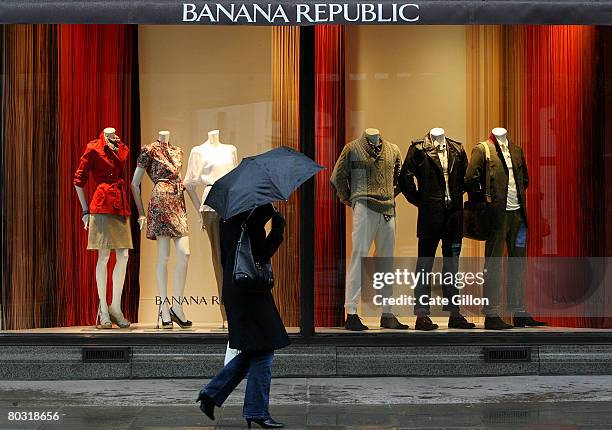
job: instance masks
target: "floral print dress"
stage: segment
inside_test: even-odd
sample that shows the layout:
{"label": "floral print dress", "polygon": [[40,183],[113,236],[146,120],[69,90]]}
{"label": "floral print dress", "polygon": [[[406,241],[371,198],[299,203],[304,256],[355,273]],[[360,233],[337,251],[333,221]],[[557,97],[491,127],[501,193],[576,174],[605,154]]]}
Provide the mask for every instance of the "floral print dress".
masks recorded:
{"label": "floral print dress", "polygon": [[147,220],[147,238],[154,241],[158,236],[167,237],[182,237],[188,235],[187,219],[184,195],[184,187],[181,176],[183,152],[181,148],[168,143],[163,143],[158,140],[143,148],[137,162],[137,166],[145,169],[154,184],[148,207]]}

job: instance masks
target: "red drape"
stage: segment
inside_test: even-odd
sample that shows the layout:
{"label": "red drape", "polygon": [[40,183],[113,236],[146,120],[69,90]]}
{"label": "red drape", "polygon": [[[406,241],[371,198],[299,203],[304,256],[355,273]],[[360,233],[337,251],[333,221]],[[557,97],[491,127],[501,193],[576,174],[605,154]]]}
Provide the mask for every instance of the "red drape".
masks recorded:
{"label": "red drape", "polygon": [[[112,126],[133,150],[126,176],[127,181],[140,148],[139,133],[137,26],[121,25],[12,25],[2,28],[7,36],[1,53],[5,72],[1,77],[3,81],[2,162],[2,205],[3,209],[2,244],[2,301],[7,329],[20,329],[94,324],[98,302],[95,281],[95,252],[86,251],[87,233],[81,224],[81,210],[72,181],[73,173],[88,141],[95,139],[104,127]],[[123,310],[129,320],[136,321],[139,298],[139,232],[133,219],[133,240],[136,249],[131,252],[123,297]],[[86,190],[91,198],[91,183]],[[112,290],[109,284],[108,292],[110,300]]]}
{"label": "red drape", "polygon": [[[61,25],[58,30],[59,86],[58,178],[60,226],[59,245],[64,257],[59,259],[58,311],[60,315],[59,325],[65,326],[91,324],[95,321],[98,301],[95,279],[95,268],[97,253],[86,250],[87,235],[80,221],[81,209],[72,184],[72,175],[88,142],[96,138],[104,127],[114,127],[118,134],[130,149],[131,159],[126,172],[126,184],[131,181],[131,176],[140,147],[139,137],[137,43],[137,27],[124,25]],[[138,280],[139,262],[139,234],[132,216],[134,250],[130,254],[128,269],[123,294],[123,310],[129,320],[136,321],[138,314],[139,286]],[[111,275],[115,260],[112,256],[109,266],[107,293],[109,304],[112,292],[112,282]],[[86,193],[90,197],[93,190],[93,179],[86,185]]]}
{"label": "red drape", "polygon": [[[596,27],[587,26],[517,26],[510,30],[511,43],[518,44],[523,66],[517,81],[521,83],[514,91],[520,91],[516,140],[524,149],[530,173],[530,186],[527,192],[527,205],[529,213],[530,238],[528,248],[528,256],[593,257],[604,255],[604,235],[605,225],[603,177],[604,145],[601,122],[597,115],[597,80],[598,58]],[[538,296],[546,295],[558,303],[578,303],[568,316],[541,315],[549,324],[557,326],[588,327],[600,325],[597,318],[588,318],[598,313],[593,303],[584,302],[586,286],[560,282],[546,282],[546,278],[538,277],[528,272],[527,303],[534,303],[533,311],[537,313]]]}
{"label": "red drape", "polygon": [[315,287],[315,325],[322,327],[338,326],[342,324],[344,315],[343,309],[345,270],[345,208],[339,201],[330,182],[330,175],[336,161],[345,143],[345,58],[344,45],[345,35],[343,26],[315,26],[315,72],[316,80],[315,119],[316,123],[315,150],[315,160],[328,169],[315,176]]}

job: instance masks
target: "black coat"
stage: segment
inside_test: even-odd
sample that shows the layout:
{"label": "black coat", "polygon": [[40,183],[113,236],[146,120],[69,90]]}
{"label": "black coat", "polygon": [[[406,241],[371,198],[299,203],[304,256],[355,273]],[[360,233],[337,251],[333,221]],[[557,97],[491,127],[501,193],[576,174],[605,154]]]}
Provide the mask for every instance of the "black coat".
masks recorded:
{"label": "black coat", "polygon": [[[494,226],[498,226],[505,214],[507,198],[509,171],[504,160],[503,154],[496,138],[492,136],[485,143],[489,146],[491,155],[490,166],[490,190],[494,215]],[[471,200],[484,200],[485,188],[485,174],[486,156],[480,144],[473,149],[465,179],[466,187]],[[517,189],[518,200],[525,225],[527,225],[526,198],[526,190],[529,184],[529,179],[527,167],[522,149],[508,139],[508,145],[512,161],[513,172]]]}
{"label": "black coat", "polygon": [[[290,341],[276,306],[271,292],[261,293],[255,293],[244,291],[235,286],[233,280],[233,271],[236,247],[241,233],[241,226],[247,214],[240,214],[226,221],[221,221],[221,254],[223,265],[223,299],[228,318],[229,340],[230,347],[244,351],[269,351],[279,349],[289,345]],[[265,205],[256,209],[247,222],[247,228],[255,260],[261,262],[268,262],[282,243],[285,226],[285,219],[269,205]],[[272,218],[272,229],[266,237],[265,224]]]}
{"label": "black coat", "polygon": [[401,170],[399,181],[400,189],[408,201],[418,207],[417,234],[418,238],[441,238],[446,237],[456,240],[461,240],[463,233],[463,208],[464,178],[468,163],[466,153],[461,143],[446,137],[448,157],[449,181],[449,189],[451,200],[451,207],[447,209],[445,204],[446,188],[442,166],[435,145],[427,134],[424,139],[413,141],[408,151]]}

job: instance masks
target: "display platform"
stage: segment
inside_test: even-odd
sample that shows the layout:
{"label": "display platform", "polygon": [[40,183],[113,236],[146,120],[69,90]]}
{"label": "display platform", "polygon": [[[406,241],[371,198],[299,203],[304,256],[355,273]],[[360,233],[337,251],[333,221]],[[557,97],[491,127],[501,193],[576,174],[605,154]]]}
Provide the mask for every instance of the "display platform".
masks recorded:
{"label": "display platform", "polygon": [[[227,328],[222,328],[220,324],[195,324],[190,328],[181,329],[176,323],[173,329],[167,329],[157,328],[155,324],[144,324],[134,323],[128,328],[119,328],[115,326],[111,329],[99,329],[93,326],[58,327],[50,328],[43,328],[19,330],[7,330],[0,332],[0,337],[5,334],[47,334],[51,335],[58,334],[68,334],[72,335],[85,334],[94,334],[98,335],[118,333],[125,335],[131,334],[136,335],[150,334],[159,335],[167,334],[172,335],[181,334],[227,334]],[[291,334],[299,334],[299,328],[295,327],[288,327],[287,332]]]}

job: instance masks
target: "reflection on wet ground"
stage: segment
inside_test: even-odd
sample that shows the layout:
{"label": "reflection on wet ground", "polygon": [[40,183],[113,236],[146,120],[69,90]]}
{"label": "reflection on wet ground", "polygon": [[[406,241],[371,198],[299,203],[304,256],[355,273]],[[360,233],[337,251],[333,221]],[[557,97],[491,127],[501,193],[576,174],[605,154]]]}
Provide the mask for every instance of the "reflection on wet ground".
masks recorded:
{"label": "reflection on wet ground", "polygon": [[[288,429],[372,430],[385,429],[520,429],[525,430],[612,429],[612,376],[535,376],[452,378],[289,378],[273,380],[271,413],[276,419],[285,423]],[[230,397],[224,407],[216,411],[217,420],[212,422],[200,412],[194,401],[198,390],[205,381],[189,379],[125,380],[95,381],[0,381],[0,429],[230,429],[247,428],[241,417],[241,407],[244,391],[244,383]],[[57,412],[57,421],[34,420],[36,412]]]}
{"label": "reflection on wet ground", "polygon": [[[561,402],[473,404],[370,405],[322,405],[276,406],[271,411],[275,419],[285,423],[288,429],[346,430],[405,429],[519,429],[527,430],[612,429],[612,402],[582,402]],[[60,429],[64,430],[105,429],[231,429],[246,428],[239,406],[229,406],[217,411],[217,420],[213,423],[194,406],[97,407],[87,406],[75,406],[59,408],[59,421],[52,423],[17,421],[7,422],[8,408],[3,408],[0,429]],[[45,407],[37,406],[35,410],[42,411]],[[21,407],[9,410],[28,410]]]}

